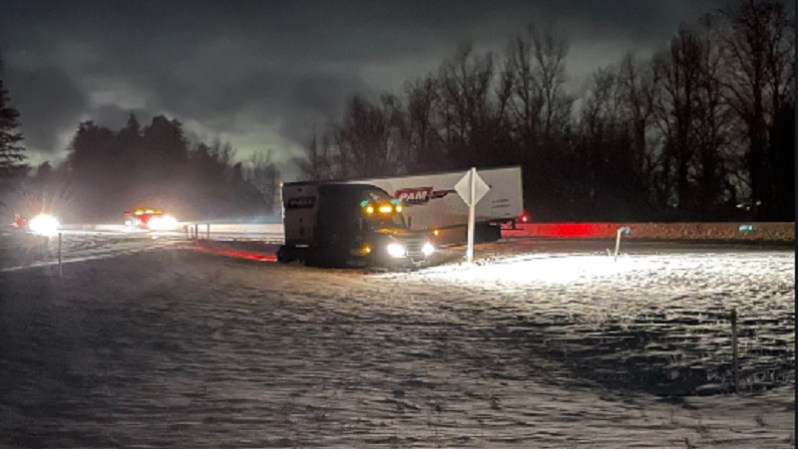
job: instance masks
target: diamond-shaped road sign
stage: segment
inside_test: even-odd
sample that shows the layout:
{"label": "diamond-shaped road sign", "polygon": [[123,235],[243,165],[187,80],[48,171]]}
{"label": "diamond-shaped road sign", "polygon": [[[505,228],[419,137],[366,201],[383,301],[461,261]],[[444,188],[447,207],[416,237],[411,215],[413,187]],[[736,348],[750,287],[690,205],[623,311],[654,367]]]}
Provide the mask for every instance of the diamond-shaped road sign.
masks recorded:
{"label": "diamond-shaped road sign", "polygon": [[[469,170],[461,180],[457,182],[454,188],[457,193],[465,202],[468,206],[472,206],[472,200],[474,205],[478,203],[490,189],[490,186],[477,174],[476,170]],[[475,194],[473,200],[471,197],[470,187],[471,183],[471,176],[473,172],[475,179]]]}

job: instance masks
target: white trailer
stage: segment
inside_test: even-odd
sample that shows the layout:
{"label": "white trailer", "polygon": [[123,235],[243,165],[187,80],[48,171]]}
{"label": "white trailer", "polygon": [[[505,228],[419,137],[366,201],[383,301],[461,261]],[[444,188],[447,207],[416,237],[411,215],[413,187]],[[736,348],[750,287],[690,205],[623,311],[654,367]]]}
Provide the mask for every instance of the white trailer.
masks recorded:
{"label": "white trailer", "polygon": [[[461,243],[465,242],[468,219],[468,207],[455,191],[455,185],[466,175],[466,170],[385,178],[350,180],[345,182],[371,184],[384,190],[390,195],[400,200],[404,207],[402,213],[410,230],[417,231],[427,230],[436,231],[439,243]],[[478,169],[477,173],[491,188],[476,206],[475,216],[484,240],[485,226],[491,223],[508,222],[517,219],[523,212],[522,177],[520,166]],[[494,235],[498,232],[496,228]]]}

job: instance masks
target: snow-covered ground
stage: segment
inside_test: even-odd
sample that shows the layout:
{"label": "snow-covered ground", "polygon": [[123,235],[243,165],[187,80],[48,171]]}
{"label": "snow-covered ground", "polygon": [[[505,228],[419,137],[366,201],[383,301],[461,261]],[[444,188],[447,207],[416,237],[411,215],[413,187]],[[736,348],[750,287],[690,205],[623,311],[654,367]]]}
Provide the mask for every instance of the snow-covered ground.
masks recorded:
{"label": "snow-covered ground", "polygon": [[[59,230],[62,235],[62,261],[69,263],[99,259],[168,247],[183,246],[189,242],[195,228],[189,224],[181,224],[177,230],[157,232],[131,228],[118,224],[95,224],[93,225],[65,225]],[[57,264],[58,256],[58,236],[43,237],[5,227],[0,227],[0,271],[13,271],[33,267]],[[237,241],[253,241],[273,243],[282,243],[282,225],[268,224],[211,224],[209,229],[204,224],[196,228],[201,239],[207,239],[210,230],[210,238],[214,240]]]}
{"label": "snow-covered ground", "polygon": [[[517,240],[478,247],[479,262],[472,266],[455,262],[411,272],[368,272],[357,270],[328,270],[235,260],[158,247],[135,254],[68,264],[60,281],[51,267],[0,272],[0,445],[15,447],[594,447],[761,448],[794,446],[794,251],[766,247],[628,243],[617,263],[604,252],[611,243]],[[731,354],[729,311],[737,309],[740,324],[741,394],[728,394]]]}
{"label": "snow-covered ground", "polygon": [[[182,233],[166,232],[156,233],[133,230],[125,230],[116,232],[102,231],[85,231],[67,230],[62,232],[61,250],[62,262],[71,263],[101,259],[168,247],[185,243],[186,239]],[[18,232],[0,235],[0,271],[16,271],[33,267],[51,266],[58,263],[58,236],[46,237]]]}

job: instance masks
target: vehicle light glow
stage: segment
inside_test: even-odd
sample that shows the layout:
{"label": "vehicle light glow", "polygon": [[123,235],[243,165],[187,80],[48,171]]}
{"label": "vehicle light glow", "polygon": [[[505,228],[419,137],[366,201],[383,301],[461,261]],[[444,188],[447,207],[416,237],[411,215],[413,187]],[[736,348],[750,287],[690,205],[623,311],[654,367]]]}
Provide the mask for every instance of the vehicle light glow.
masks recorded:
{"label": "vehicle light glow", "polygon": [[391,243],[387,245],[387,251],[390,256],[396,258],[400,258],[406,256],[406,251],[403,245],[396,243]]}
{"label": "vehicle light glow", "polygon": [[422,247],[422,252],[425,256],[429,256],[433,254],[435,250],[433,245],[430,242],[426,242]]}
{"label": "vehicle light glow", "polygon": [[52,236],[57,234],[60,224],[56,218],[48,214],[40,214],[33,218],[29,223],[29,228],[33,233],[46,236]]}
{"label": "vehicle light glow", "polygon": [[391,205],[383,205],[379,207],[379,212],[383,214],[390,214],[393,210],[393,209]]}
{"label": "vehicle light glow", "polygon": [[365,256],[371,253],[371,246],[367,243],[360,248],[351,250],[350,253],[354,255],[361,256]]}
{"label": "vehicle light glow", "polygon": [[165,215],[161,216],[155,216],[151,217],[147,223],[147,227],[152,230],[159,231],[168,231],[176,229],[178,225],[176,218],[170,215]]}

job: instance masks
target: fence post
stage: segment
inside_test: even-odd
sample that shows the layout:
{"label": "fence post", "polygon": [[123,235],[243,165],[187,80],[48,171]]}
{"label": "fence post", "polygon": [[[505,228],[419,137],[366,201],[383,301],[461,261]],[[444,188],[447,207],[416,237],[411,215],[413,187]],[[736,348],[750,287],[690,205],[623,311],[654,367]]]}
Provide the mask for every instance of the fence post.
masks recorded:
{"label": "fence post", "polygon": [[739,369],[738,356],[737,321],[737,314],[736,309],[732,309],[731,314],[732,336],[733,370],[734,392],[737,393],[739,392]]}
{"label": "fence post", "polygon": [[617,259],[619,252],[621,240],[621,235],[629,232],[631,230],[627,227],[621,227],[617,230],[616,237],[616,242],[614,256],[614,262],[617,262]]}
{"label": "fence post", "polygon": [[210,240],[210,223],[207,223],[206,226],[206,239],[209,240]]}
{"label": "fence post", "polygon": [[195,223],[194,226],[194,239],[195,241],[199,239],[198,230],[198,223]]}
{"label": "fence post", "polygon": [[61,278],[63,273],[62,268],[62,234],[60,231],[58,234],[58,261],[59,279]]}

